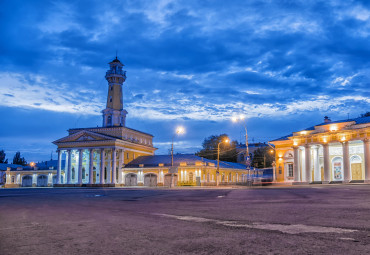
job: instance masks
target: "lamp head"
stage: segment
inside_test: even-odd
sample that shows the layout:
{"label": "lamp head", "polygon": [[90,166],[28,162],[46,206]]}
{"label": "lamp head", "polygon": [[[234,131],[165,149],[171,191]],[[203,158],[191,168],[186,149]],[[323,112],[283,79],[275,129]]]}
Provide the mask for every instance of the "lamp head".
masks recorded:
{"label": "lamp head", "polygon": [[179,126],[178,128],[177,126],[176,133],[179,134],[184,134],[185,133],[185,129],[181,126]]}

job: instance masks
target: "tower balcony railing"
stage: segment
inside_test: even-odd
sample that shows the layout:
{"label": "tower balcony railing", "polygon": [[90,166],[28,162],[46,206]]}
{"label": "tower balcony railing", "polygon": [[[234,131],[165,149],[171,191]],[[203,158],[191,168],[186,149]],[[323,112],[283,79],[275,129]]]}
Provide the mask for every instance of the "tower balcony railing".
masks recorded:
{"label": "tower balcony railing", "polygon": [[108,70],[106,73],[106,75],[111,75],[113,74],[126,76],[126,71],[120,70]]}

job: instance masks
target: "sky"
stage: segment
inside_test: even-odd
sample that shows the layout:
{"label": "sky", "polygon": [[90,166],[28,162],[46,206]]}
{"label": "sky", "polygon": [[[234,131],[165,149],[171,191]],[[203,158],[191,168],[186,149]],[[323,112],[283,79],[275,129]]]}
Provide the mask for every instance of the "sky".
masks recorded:
{"label": "sky", "polygon": [[[30,162],[56,158],[56,147],[52,142],[67,135],[68,128],[94,127],[103,125],[101,111],[105,108],[108,86],[104,76],[117,52],[127,74],[123,89],[124,108],[128,111],[126,126],[154,135],[154,146],[158,148],[156,154],[167,154],[177,125],[185,126],[186,134],[174,138],[174,153],[193,153],[199,150],[205,137],[226,133],[234,140],[244,141],[244,125],[248,130],[249,142],[265,142],[323,122],[325,114],[333,120],[353,118],[370,110],[370,1],[289,1],[199,0],[119,1],[48,1],[0,0],[0,150],[4,149],[10,161],[17,150]],[[242,114],[247,118],[239,123],[231,123],[231,117]]]}

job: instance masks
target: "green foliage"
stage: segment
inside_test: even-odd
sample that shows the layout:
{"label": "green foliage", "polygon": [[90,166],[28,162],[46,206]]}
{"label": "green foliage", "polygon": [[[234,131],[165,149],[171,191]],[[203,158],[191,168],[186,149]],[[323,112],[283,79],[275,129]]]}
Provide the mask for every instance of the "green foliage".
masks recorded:
{"label": "green foliage", "polygon": [[271,153],[271,147],[270,149],[267,145],[266,147],[261,147],[257,149],[254,151],[254,155],[252,161],[252,166],[258,168],[262,168],[271,167],[274,160],[274,153]]}
{"label": "green foliage", "polygon": [[15,157],[14,155],[13,162],[11,163],[20,165],[24,166],[27,165],[27,161],[23,158],[25,157],[21,157],[20,152],[16,152]]}
{"label": "green foliage", "polygon": [[[226,139],[229,139],[227,135],[226,134],[223,134],[219,135],[214,135],[210,136],[207,138],[205,138],[202,144],[203,149],[196,153],[196,155],[202,157],[213,160],[217,160],[217,156],[218,144]],[[237,162],[237,157],[236,146],[238,145],[237,141],[231,141],[230,143],[226,143],[222,142],[220,145],[220,160],[223,161],[233,162]]]}
{"label": "green foliage", "polygon": [[370,112],[366,112],[366,113],[360,115],[360,117],[369,117],[370,116]]}
{"label": "green foliage", "polygon": [[6,154],[3,149],[2,151],[1,149],[0,154],[0,163],[4,163],[7,164],[8,163],[8,159],[5,159],[6,155]]}

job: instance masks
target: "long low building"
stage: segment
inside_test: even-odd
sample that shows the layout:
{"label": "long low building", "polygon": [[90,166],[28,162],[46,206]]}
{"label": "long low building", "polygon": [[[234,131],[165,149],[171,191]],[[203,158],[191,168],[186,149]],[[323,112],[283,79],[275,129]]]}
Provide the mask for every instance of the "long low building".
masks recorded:
{"label": "long low building", "polygon": [[275,146],[276,157],[274,175],[275,181],[280,182],[305,183],[337,183],[360,182],[370,182],[370,117],[364,117],[339,121],[332,121],[326,116],[324,122],[309,128],[297,131],[284,137],[269,142]]}
{"label": "long low building", "polygon": [[172,187],[179,186],[202,186],[233,185],[242,184],[247,182],[247,176],[248,172],[244,165],[237,163],[220,161],[219,166],[219,172],[217,172],[217,161],[205,159],[191,154],[174,155],[172,165],[172,160],[170,155],[140,156],[118,170],[120,175],[116,184],[99,183],[99,179],[93,184],[89,184],[88,180],[81,184],[77,182],[65,185],[61,184],[57,184],[57,171],[54,166],[48,165],[44,163],[39,165],[43,169],[27,167],[8,167],[5,173],[6,179],[5,187],[9,188],[22,187],[41,187],[64,186],[94,186],[98,187],[103,186],[119,187],[132,186],[145,186],[149,187],[160,186]]}
{"label": "long low building", "polygon": [[164,155],[142,156],[132,161],[123,168],[124,180],[123,185],[128,186],[211,186],[220,185],[241,184],[247,181],[247,172],[245,165],[236,163],[220,161],[219,166],[219,172],[217,172],[217,161],[206,159],[190,154],[173,155],[173,163],[170,155]]}
{"label": "long low building", "polygon": [[53,165],[57,164],[56,160],[52,161],[49,161],[49,166],[44,162],[40,163],[34,167],[17,165],[13,164],[0,164],[0,170],[2,170],[2,177],[3,183],[5,188],[32,187],[51,187],[56,184],[57,180],[57,171]]}

